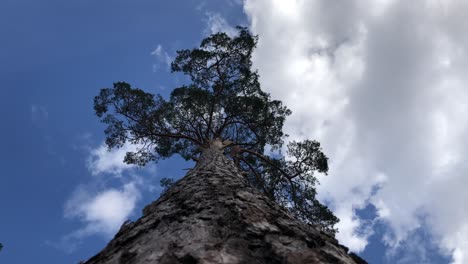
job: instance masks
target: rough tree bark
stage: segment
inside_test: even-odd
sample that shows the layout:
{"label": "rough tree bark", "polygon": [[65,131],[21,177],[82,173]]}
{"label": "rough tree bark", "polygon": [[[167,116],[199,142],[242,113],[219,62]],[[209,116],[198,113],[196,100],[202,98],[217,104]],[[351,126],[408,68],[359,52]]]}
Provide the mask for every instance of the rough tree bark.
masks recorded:
{"label": "rough tree bark", "polygon": [[188,264],[205,263],[367,263],[355,255],[347,253],[347,248],[338,244],[336,240],[312,227],[297,220],[264,195],[249,185],[232,161],[223,155],[221,142],[215,141],[203,150],[197,165],[157,200],[145,208],[142,217],[134,222],[125,223],[107,247],[98,254],[84,263],[90,264],[101,263],[136,263],[184,263]]}

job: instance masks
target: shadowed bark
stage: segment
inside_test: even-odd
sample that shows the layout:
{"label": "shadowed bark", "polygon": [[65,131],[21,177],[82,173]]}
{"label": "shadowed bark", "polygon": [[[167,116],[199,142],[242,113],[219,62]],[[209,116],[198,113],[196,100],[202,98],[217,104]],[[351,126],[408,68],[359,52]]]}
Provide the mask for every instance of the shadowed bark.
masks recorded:
{"label": "shadowed bark", "polygon": [[202,148],[202,153],[195,167],[182,179],[177,182],[157,200],[145,208],[142,217],[135,222],[125,223],[107,247],[98,254],[85,262],[89,264],[102,263],[113,263],[117,264],[130,263],[140,264],[145,263],[186,263],[304,263],[367,263],[354,254],[348,254],[347,248],[338,244],[337,240],[296,219],[261,192],[249,184],[231,159],[226,158],[223,152],[224,145],[218,140],[214,140]]}

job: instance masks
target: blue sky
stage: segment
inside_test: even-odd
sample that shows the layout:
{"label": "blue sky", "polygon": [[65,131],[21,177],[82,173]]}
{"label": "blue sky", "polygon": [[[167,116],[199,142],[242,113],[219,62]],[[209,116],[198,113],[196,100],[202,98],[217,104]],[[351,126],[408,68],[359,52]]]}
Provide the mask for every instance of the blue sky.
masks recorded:
{"label": "blue sky", "polygon": [[260,73],[263,88],[292,109],[294,113],[284,127],[291,139],[318,138],[331,161],[330,175],[321,179],[320,198],[328,203],[341,219],[339,240],[372,263],[467,263],[468,212],[461,201],[468,199],[465,189],[467,127],[466,120],[468,92],[464,87],[467,82],[468,40],[464,33],[467,23],[468,2],[415,1],[414,5],[399,1],[243,1],[154,1],[144,0],[60,1],[5,0],[0,3],[0,79],[1,83],[0,112],[4,120],[0,135],[1,150],[0,205],[1,210],[0,241],[5,245],[0,257],[0,263],[74,263],[92,256],[104,247],[124,220],[138,218],[143,207],[160,195],[159,179],[163,177],[181,177],[191,165],[174,158],[140,169],[121,163],[127,145],[120,151],[107,152],[103,146],[103,127],[93,113],[93,97],[104,87],[110,87],[115,81],[126,81],[137,87],[165,96],[185,79],[169,72],[168,65],[176,50],[196,46],[204,36],[219,30],[232,31],[235,25],[246,25],[261,38],[253,60]]}

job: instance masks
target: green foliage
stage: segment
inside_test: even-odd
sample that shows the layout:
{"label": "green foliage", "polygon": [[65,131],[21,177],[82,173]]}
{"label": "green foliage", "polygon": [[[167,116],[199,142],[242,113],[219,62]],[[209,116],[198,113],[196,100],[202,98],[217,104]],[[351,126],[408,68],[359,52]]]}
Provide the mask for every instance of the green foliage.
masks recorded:
{"label": "green foliage", "polygon": [[[314,172],[326,173],[328,169],[327,158],[316,141],[292,142],[286,147],[289,158],[279,155],[271,157],[262,155],[268,145],[273,152],[281,149],[285,135],[282,131],[285,118],[292,113],[280,101],[271,99],[269,94],[261,90],[258,73],[251,70],[252,64],[251,57],[258,38],[251,35],[247,29],[239,27],[237,36],[231,38],[224,33],[216,33],[203,40],[199,48],[178,51],[175,59],[171,65],[172,72],[179,72],[190,77],[191,83],[174,89],[167,101],[159,95],[153,95],[123,82],[114,83],[113,88],[103,88],[93,102],[97,116],[106,124],[106,143],[109,148],[120,147],[127,142],[140,146],[139,151],[127,153],[125,162],[142,166],[149,162],[179,154],[186,159],[195,158],[199,152],[199,147],[215,139],[227,140],[234,142],[226,148],[239,167],[245,171],[250,182],[304,221],[319,225],[327,232],[335,233],[333,226],[338,220],[327,207],[319,203],[316,199],[315,185],[317,181]],[[171,182],[162,182],[165,187],[170,186]]]}
{"label": "green foliage", "polygon": [[296,217],[320,227],[322,231],[334,234],[338,231],[333,227],[339,220],[328,208],[317,200],[315,187],[318,182],[314,174],[316,171],[325,174],[328,172],[328,159],[322,151],[319,142],[308,140],[301,142],[291,141],[287,147],[287,156],[273,157],[260,156],[255,154],[241,158],[244,162],[239,163],[242,169],[249,172],[248,177],[251,183],[261,190],[278,203],[293,213]]}

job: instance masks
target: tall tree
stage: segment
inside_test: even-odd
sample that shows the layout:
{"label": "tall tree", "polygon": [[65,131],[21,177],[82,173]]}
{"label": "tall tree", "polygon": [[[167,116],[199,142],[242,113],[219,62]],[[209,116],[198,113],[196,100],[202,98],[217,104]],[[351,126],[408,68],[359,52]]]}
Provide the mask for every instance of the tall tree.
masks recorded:
{"label": "tall tree", "polygon": [[[137,151],[127,153],[124,162],[141,165],[177,154],[187,159],[199,160],[202,148],[217,140],[224,142],[223,151],[230,156],[251,184],[303,221],[316,225],[322,230],[332,234],[337,231],[334,225],[339,221],[328,208],[317,200],[315,187],[317,182],[314,172],[328,173],[328,159],[322,150],[318,141],[289,142],[285,156],[281,152],[283,141],[286,136],[282,131],[284,121],[291,111],[284,106],[281,101],[271,99],[270,95],[261,90],[257,71],[252,70],[251,56],[257,41],[257,37],[252,36],[246,28],[238,28],[238,35],[232,38],[224,33],[213,34],[202,41],[200,47],[189,50],[179,50],[171,66],[173,72],[180,72],[190,77],[191,83],[174,89],[167,101],[161,95],[153,95],[124,82],[116,82],[112,88],[104,88],[95,99],[95,112],[108,127],[105,131],[107,136],[106,141],[109,148],[120,147],[129,142],[141,146]],[[265,155],[267,148],[271,154]]]}
{"label": "tall tree", "polygon": [[[143,216],[134,222],[126,222],[105,249],[84,263],[90,264],[117,263],[165,263],[332,263],[355,264],[367,263],[337,243],[333,236],[337,219],[327,208],[316,200],[314,172],[328,172],[327,158],[316,141],[292,142],[287,146],[286,157],[279,154],[285,137],[282,127],[289,110],[260,89],[257,72],[251,70],[251,56],[257,40],[244,28],[239,28],[239,35],[232,38],[223,33],[214,34],[202,41],[200,48],[179,51],[172,67],[173,72],[181,72],[190,76],[191,84],[174,89],[167,101],[160,96],[148,93],[122,82],[115,83],[113,88],[103,89],[95,99],[95,109],[97,114],[108,127],[105,131],[108,148],[119,147],[128,142],[141,146],[137,151],[126,153],[125,162],[141,165],[177,154],[187,159],[195,159],[196,165],[182,179],[174,183],[167,179],[161,182],[168,187],[161,197],[143,209]],[[277,153],[270,155],[264,155],[267,147]]]}

